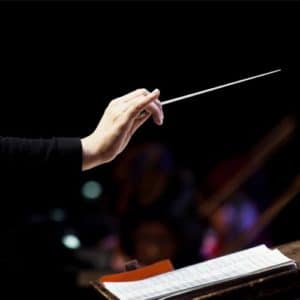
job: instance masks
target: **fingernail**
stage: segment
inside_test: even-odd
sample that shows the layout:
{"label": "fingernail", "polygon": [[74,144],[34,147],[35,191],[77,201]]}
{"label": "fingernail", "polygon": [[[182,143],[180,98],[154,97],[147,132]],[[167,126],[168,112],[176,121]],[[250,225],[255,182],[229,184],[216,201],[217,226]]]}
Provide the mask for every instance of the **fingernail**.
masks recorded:
{"label": "fingernail", "polygon": [[157,94],[159,93],[159,90],[158,89],[154,89],[152,92],[152,93]]}
{"label": "fingernail", "polygon": [[159,121],[159,125],[162,125],[163,123],[163,116],[160,116]]}

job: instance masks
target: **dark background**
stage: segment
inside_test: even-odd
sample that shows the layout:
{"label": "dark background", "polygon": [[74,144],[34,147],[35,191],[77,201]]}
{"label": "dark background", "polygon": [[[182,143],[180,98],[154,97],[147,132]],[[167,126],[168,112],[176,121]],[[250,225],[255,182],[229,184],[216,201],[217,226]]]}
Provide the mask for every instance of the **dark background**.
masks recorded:
{"label": "dark background", "polygon": [[[93,130],[110,100],[142,86],[148,89],[160,88],[162,100],[282,67],[281,73],[178,103],[165,107],[165,123],[159,128],[150,122],[136,134],[129,147],[144,142],[160,142],[169,147],[174,154],[179,165],[191,169],[195,174],[197,184],[201,184],[210,170],[221,160],[233,157],[248,150],[287,114],[298,117],[299,85],[299,5],[295,2],[123,2],[1,3],[0,70],[1,83],[0,94],[1,103],[0,120],[1,135],[31,137],[72,136],[83,137]],[[280,194],[299,170],[299,132],[271,159],[266,169],[269,182],[269,193],[274,197]],[[297,217],[299,208],[296,201],[290,204],[270,226],[273,244],[278,244],[299,238]],[[81,215],[84,205],[78,191],[78,197],[69,201],[66,191],[50,196],[43,190],[34,195],[24,196],[33,211],[35,206],[44,212],[54,207],[63,206],[73,211],[77,217]],[[82,182],[87,178],[104,178],[110,171],[110,166],[104,166],[83,175]],[[115,182],[111,181],[108,186],[113,187]],[[12,201],[7,198],[0,201]]]}
{"label": "dark background", "polygon": [[190,159],[194,162],[210,151],[206,148],[222,147],[215,152],[221,152],[227,143],[247,145],[276,119],[288,111],[296,112],[297,94],[297,72],[298,58],[297,43],[297,3],[269,2],[255,3],[222,2],[126,3],[100,3],[28,4],[2,5],[1,62],[2,131],[6,134],[40,136],[65,135],[84,136],[95,127],[104,108],[111,99],[138,87],[161,88],[161,100],[282,67],[283,73],[267,78],[203,96],[198,100],[193,100],[166,107],[166,120],[163,129],[150,125],[136,138],[159,139],[185,151],[182,156]]}

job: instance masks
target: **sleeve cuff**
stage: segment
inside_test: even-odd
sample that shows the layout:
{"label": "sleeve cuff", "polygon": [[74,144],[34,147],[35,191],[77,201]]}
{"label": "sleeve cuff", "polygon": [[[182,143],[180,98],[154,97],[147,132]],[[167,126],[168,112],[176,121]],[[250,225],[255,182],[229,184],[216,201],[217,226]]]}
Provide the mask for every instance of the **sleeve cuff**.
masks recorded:
{"label": "sleeve cuff", "polygon": [[82,167],[82,148],[81,139],[79,138],[65,138],[61,137],[63,138],[57,138],[56,143],[57,141],[57,153],[58,159],[64,167],[64,170],[68,170],[69,175],[70,174],[77,174],[81,173]]}

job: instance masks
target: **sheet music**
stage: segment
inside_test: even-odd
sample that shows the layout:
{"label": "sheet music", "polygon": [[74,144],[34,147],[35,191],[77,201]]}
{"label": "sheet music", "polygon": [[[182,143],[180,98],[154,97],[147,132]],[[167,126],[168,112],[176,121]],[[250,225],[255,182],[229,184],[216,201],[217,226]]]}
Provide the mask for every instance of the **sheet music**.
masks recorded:
{"label": "sheet music", "polygon": [[109,290],[121,300],[136,300],[167,299],[167,296],[179,293],[186,292],[190,290],[220,283],[265,271],[291,264],[295,264],[295,262],[285,256],[278,249],[272,250],[264,245],[245,250],[193,265],[189,266],[173,271],[146,279],[128,282],[108,282],[104,283],[105,287]]}

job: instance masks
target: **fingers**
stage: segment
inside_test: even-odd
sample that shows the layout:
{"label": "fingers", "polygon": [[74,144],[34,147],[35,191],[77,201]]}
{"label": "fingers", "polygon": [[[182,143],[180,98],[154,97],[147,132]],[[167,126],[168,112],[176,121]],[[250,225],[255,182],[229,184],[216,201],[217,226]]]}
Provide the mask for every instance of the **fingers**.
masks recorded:
{"label": "fingers", "polygon": [[159,101],[158,100],[154,100],[154,101],[147,105],[147,106],[145,109],[145,111],[151,114],[154,122],[158,125],[161,125],[163,121],[163,114],[161,105]]}
{"label": "fingers", "polygon": [[117,116],[121,116],[122,121],[119,125],[125,126],[129,126],[130,123],[137,119],[143,118],[145,111],[148,114],[152,115],[153,120],[157,125],[161,125],[163,122],[163,112],[161,104],[158,98],[161,92],[157,89],[150,93],[147,89],[138,89],[126,95],[116,99],[112,102],[110,106],[110,110],[114,112]]}
{"label": "fingers", "polygon": [[[163,118],[164,118],[161,104],[159,100],[158,99],[159,95],[159,91],[154,91],[154,96],[156,92],[157,93],[158,93],[154,100],[150,102],[150,103],[146,105],[145,110],[146,111],[152,115],[153,120],[157,125],[161,125],[163,122]],[[150,94],[149,97],[151,98]]]}
{"label": "fingers", "polygon": [[145,112],[142,117],[139,118],[135,120],[131,128],[128,132],[128,133],[124,142],[124,146],[125,148],[133,135],[137,130],[140,127],[148,120],[151,115],[150,113],[145,111]]}
{"label": "fingers", "polygon": [[152,115],[153,119],[156,124],[161,125],[163,121],[163,113],[161,105],[158,99],[160,93],[161,92],[157,89],[145,96],[139,96],[134,99],[131,104],[132,104],[129,110],[130,114],[131,117],[138,118],[140,114],[144,111],[148,112]]}
{"label": "fingers", "polygon": [[117,99],[123,101],[124,100],[126,102],[132,100],[132,99],[137,97],[140,96],[145,96],[151,93],[146,89],[142,88],[135,90]]}
{"label": "fingers", "polygon": [[139,118],[135,120],[135,121],[130,132],[131,137],[134,133],[135,133],[138,128],[142,126],[142,124],[143,124],[148,120],[151,115],[149,112],[145,111],[145,112],[142,117]]}

